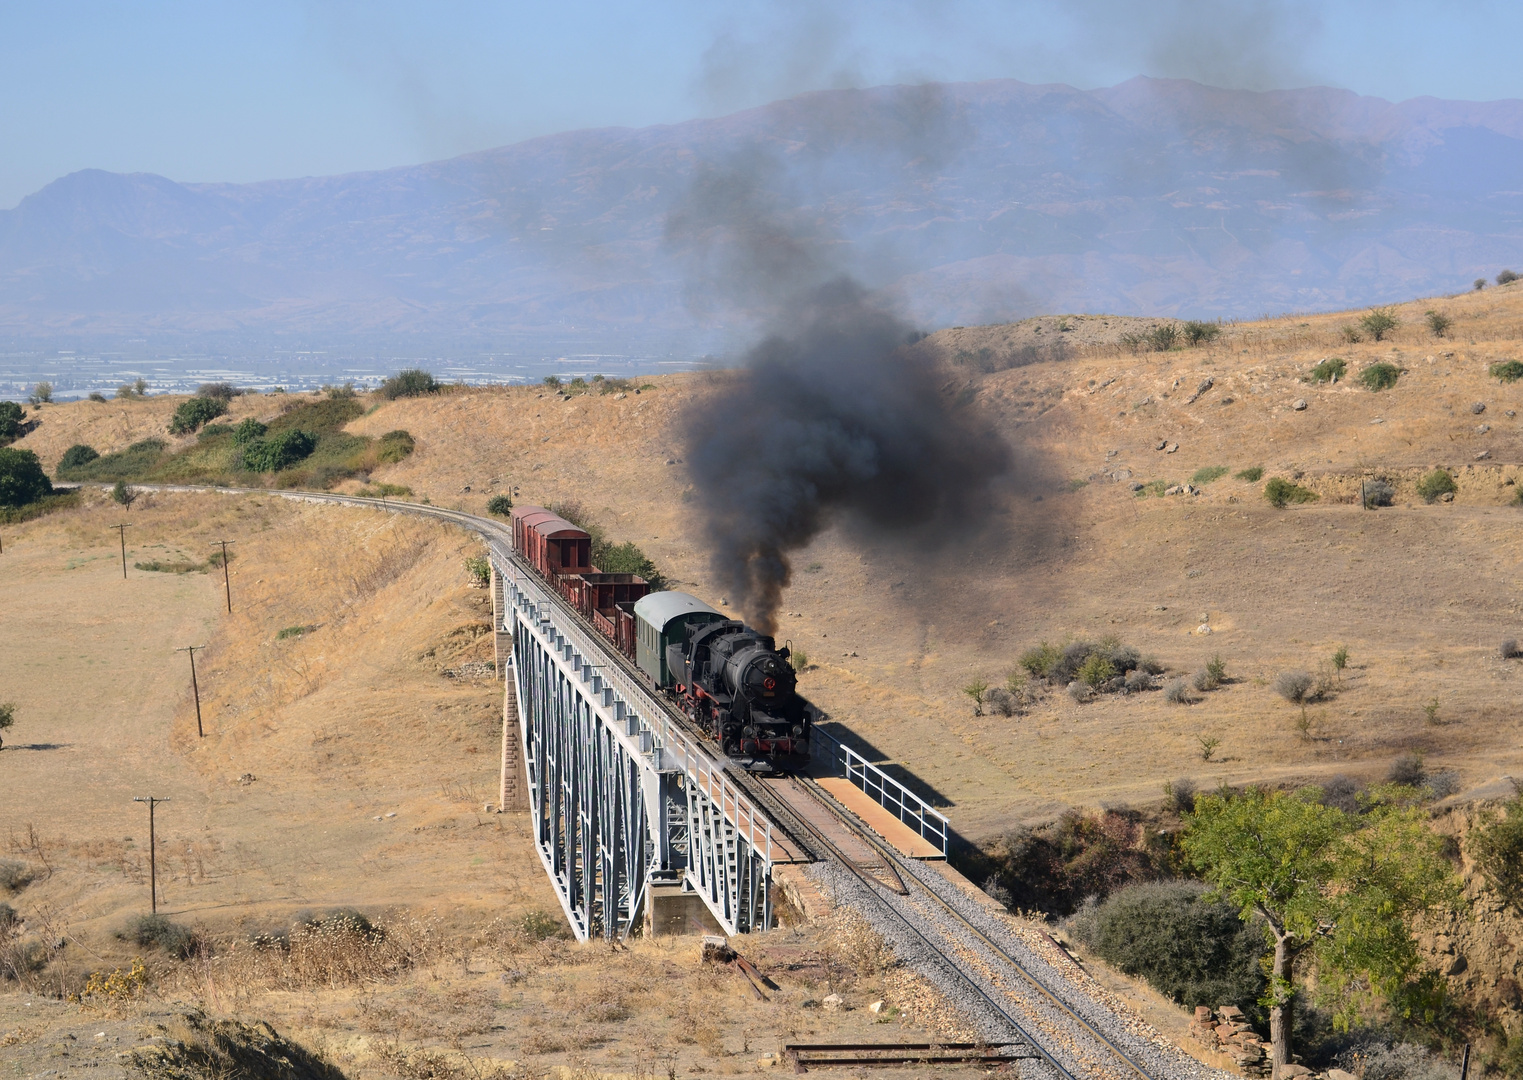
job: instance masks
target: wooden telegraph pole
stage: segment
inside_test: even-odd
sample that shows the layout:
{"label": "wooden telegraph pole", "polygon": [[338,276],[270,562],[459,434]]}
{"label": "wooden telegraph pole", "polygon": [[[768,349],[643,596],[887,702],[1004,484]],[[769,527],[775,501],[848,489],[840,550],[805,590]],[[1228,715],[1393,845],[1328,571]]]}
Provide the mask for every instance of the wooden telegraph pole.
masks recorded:
{"label": "wooden telegraph pole", "polygon": [[150,870],[151,892],[151,913],[157,914],[156,869],[156,850],[155,809],[157,804],[171,800],[169,798],[147,797],[135,797],[133,801],[141,803],[147,803],[150,811]]}
{"label": "wooden telegraph pole", "polygon": [[205,646],[191,646],[175,650],[176,651],[188,651],[190,658],[190,663],[198,729],[198,736],[204,738],[201,710],[199,702],[199,694],[197,678],[194,663],[194,652],[198,649],[204,650]]}
{"label": "wooden telegraph pole", "polygon": [[228,613],[232,613],[230,590],[230,581],[228,565],[228,554],[227,547],[229,543],[234,543],[237,541],[218,540],[213,542],[220,543],[222,549],[224,576],[226,600],[226,605]]}
{"label": "wooden telegraph pole", "polygon": [[121,552],[122,570],[124,581],[127,577],[127,567],[125,553],[125,528],[132,526],[127,523],[112,526],[118,528],[121,542]]}

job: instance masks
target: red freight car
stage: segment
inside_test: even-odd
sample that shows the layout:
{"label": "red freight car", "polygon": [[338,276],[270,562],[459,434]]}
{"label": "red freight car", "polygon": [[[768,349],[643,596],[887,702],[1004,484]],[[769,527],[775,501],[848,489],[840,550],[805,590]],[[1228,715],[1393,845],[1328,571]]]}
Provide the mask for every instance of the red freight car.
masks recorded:
{"label": "red freight car", "polygon": [[595,572],[590,560],[591,539],[588,533],[543,507],[523,506],[512,509],[512,524],[515,547],[538,571],[553,582],[562,575]]}

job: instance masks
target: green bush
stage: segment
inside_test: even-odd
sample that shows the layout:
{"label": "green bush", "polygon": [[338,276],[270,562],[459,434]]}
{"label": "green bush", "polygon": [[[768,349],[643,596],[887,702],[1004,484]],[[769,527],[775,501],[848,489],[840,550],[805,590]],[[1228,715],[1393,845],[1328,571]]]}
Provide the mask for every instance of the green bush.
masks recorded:
{"label": "green bush", "polygon": [[1325,359],[1313,367],[1308,375],[1309,381],[1318,382],[1331,382],[1345,377],[1347,370],[1346,360],[1336,357]]}
{"label": "green bush", "polygon": [[1380,391],[1394,387],[1397,383],[1399,376],[1405,370],[1386,361],[1373,364],[1361,371],[1358,377],[1360,382],[1368,389],[1372,391]]}
{"label": "green bush", "polygon": [[0,507],[20,507],[37,502],[52,493],[52,485],[34,451],[0,447]]}
{"label": "green bush", "polygon": [[1452,318],[1436,311],[1430,310],[1425,313],[1426,324],[1433,335],[1440,338],[1444,337],[1452,326]]}
{"label": "green bush", "polygon": [[1281,477],[1273,477],[1264,486],[1264,495],[1276,508],[1284,508],[1291,503],[1305,503],[1316,501],[1319,497],[1316,493]]}
{"label": "green bush", "polygon": [[201,941],[194,932],[162,915],[146,915],[135,918],[125,930],[117,934],[118,939],[130,941],[143,948],[157,948],[178,959],[187,959],[200,951]]}
{"label": "green bush", "polygon": [[87,463],[72,470],[68,479],[76,480],[114,481],[118,479],[137,480],[145,478],[162,460],[167,445],[163,439],[151,438],[132,444],[124,450],[101,455]]}
{"label": "green bush", "polygon": [[469,556],[463,562],[469,575],[477,582],[484,585],[490,582],[492,574],[492,569],[490,561],[486,556]]}
{"label": "green bush", "polygon": [[1193,320],[1183,323],[1183,334],[1187,343],[1193,347],[1212,342],[1220,335],[1221,329],[1219,324]]}
{"label": "green bush", "polygon": [[44,381],[36,383],[28,399],[32,405],[52,402],[53,387],[51,383]]}
{"label": "green bush", "polygon": [[404,370],[384,381],[378,392],[380,396],[389,400],[405,397],[420,396],[438,392],[441,386],[430,373],[424,370],[414,368]]}
{"label": "green bush", "polygon": [[1174,323],[1166,323],[1151,328],[1145,336],[1146,343],[1154,351],[1163,352],[1168,351],[1176,345],[1179,335],[1179,328]]}
{"label": "green bush", "polygon": [[198,434],[198,442],[204,442],[234,434],[235,428],[230,424],[214,422],[204,426]]}
{"label": "green bush", "polygon": [[554,389],[559,389],[561,385],[561,381],[556,375],[547,375],[542,379],[543,384],[548,387]]}
{"label": "green bush", "polygon": [[311,455],[317,446],[317,437],[299,429],[290,429],[268,437],[253,440],[244,447],[241,460],[243,468],[251,472],[264,473],[278,472],[299,463]]}
{"label": "green bush", "polygon": [[1106,656],[1099,652],[1089,654],[1080,666],[1077,673],[1078,680],[1093,689],[1097,689],[1114,677],[1117,673],[1115,666]]}
{"label": "green bush", "polygon": [[1422,476],[1416,486],[1417,494],[1428,503],[1433,503],[1445,494],[1453,493],[1458,490],[1457,485],[1453,477],[1445,469],[1436,469]]}
{"label": "green bush", "polygon": [[1259,962],[1265,951],[1263,929],[1241,919],[1230,904],[1206,899],[1207,886],[1195,881],[1170,881],[1133,885],[1116,892],[1104,902],[1075,916],[1072,925],[1075,936],[1100,956],[1129,975],[1142,977],[1154,988],[1185,1007],[1236,1005],[1252,1018],[1261,1018],[1259,1002],[1267,983]]}
{"label": "green bush", "polygon": [[74,444],[67,449],[61,457],[55,473],[61,478],[67,478],[66,474],[76,469],[82,468],[101,456],[93,447],[83,444]]}
{"label": "green bush", "polygon": [[493,515],[503,517],[509,517],[513,506],[511,498],[504,494],[498,494],[489,499],[486,505],[487,512]]}
{"label": "green bush", "polygon": [[1047,678],[1060,656],[1060,649],[1045,641],[1023,652],[1018,662],[1033,678]]}
{"label": "green bush", "polygon": [[1509,269],[1505,269],[1497,274],[1495,281],[1499,285],[1505,285],[1510,283],[1519,279],[1519,275],[1515,272]]}
{"label": "green bush", "polygon": [[1194,473],[1190,482],[1197,486],[1201,486],[1212,482],[1226,475],[1229,470],[1224,466],[1203,466]]}
{"label": "green bush", "polygon": [[15,402],[9,401],[0,401],[0,447],[6,446],[23,436],[24,432],[23,422],[25,413],[21,406]]}
{"label": "green bush", "polygon": [[1262,478],[1264,471],[1262,467],[1257,466],[1253,466],[1244,469],[1235,474],[1235,478],[1252,483],[1256,483]]}
{"label": "green bush", "polygon": [[1499,819],[1493,818],[1473,834],[1471,846],[1476,862],[1498,894],[1517,909],[1523,912],[1523,791],[1505,805],[1505,816]]}
{"label": "green bush", "polygon": [[179,436],[194,432],[204,424],[227,412],[227,402],[221,399],[204,397],[193,397],[177,406],[168,428],[170,434]]}
{"label": "green bush", "polygon": [[393,464],[401,461],[415,451],[415,441],[408,431],[398,429],[386,433],[378,439],[377,460],[382,463]]}
{"label": "green bush", "polygon": [[1503,382],[1513,382],[1523,377],[1523,362],[1514,359],[1496,363],[1490,366],[1489,373]]}
{"label": "green bush", "polygon": [[666,589],[667,580],[652,561],[632,541],[614,545],[608,538],[605,529],[591,518],[580,503],[573,502],[558,502],[548,508],[589,533],[591,540],[590,558],[593,564],[608,573],[631,573],[640,575],[648,581],[653,591]]}
{"label": "green bush", "polygon": [[268,431],[267,425],[253,417],[247,417],[232,429],[234,443],[241,446],[246,445],[265,436]]}
{"label": "green bush", "polygon": [[1385,335],[1390,333],[1400,326],[1400,322],[1392,313],[1389,308],[1376,308],[1371,311],[1360,320],[1360,326],[1377,342],[1381,341]]}
{"label": "green bush", "polygon": [[285,640],[302,636],[313,631],[318,627],[314,625],[307,624],[290,626],[282,629],[277,633],[277,640]]}

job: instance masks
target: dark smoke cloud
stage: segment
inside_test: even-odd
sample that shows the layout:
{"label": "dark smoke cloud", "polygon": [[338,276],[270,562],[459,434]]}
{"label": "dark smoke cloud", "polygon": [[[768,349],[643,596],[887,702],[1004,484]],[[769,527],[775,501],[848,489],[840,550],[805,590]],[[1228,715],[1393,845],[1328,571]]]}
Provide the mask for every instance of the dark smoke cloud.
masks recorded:
{"label": "dark smoke cloud", "polygon": [[862,288],[845,277],[813,287],[792,306],[792,326],[768,335],[747,355],[744,370],[702,399],[689,419],[688,460],[703,511],[716,575],[757,628],[772,634],[781,597],[791,578],[790,556],[833,523],[867,531],[879,539],[895,539],[931,546],[973,526],[990,504],[991,485],[1011,468],[1011,450],[975,412],[959,408],[940,389],[935,368],[922,352],[906,347],[909,327],[874,304]]}

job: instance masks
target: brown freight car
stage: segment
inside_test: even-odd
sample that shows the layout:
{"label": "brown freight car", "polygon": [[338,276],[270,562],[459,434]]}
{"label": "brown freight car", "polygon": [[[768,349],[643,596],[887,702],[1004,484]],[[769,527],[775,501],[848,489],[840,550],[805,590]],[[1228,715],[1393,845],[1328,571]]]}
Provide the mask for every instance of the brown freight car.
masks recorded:
{"label": "brown freight car", "polygon": [[562,575],[596,572],[590,561],[591,537],[587,532],[539,505],[514,507],[511,518],[515,548],[544,576],[554,582]]}

